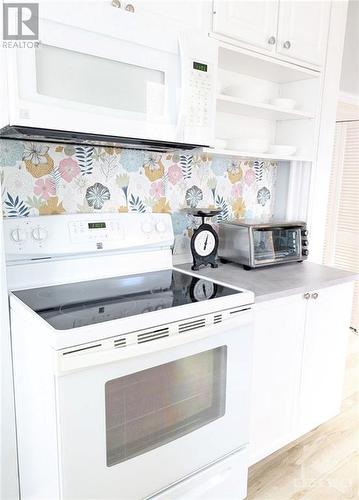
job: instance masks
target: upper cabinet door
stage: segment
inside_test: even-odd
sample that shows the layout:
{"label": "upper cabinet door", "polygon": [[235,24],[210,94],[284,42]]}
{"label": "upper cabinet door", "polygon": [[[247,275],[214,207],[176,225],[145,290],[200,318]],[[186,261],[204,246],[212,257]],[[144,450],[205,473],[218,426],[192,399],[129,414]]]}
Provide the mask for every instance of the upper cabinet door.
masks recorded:
{"label": "upper cabinet door", "polygon": [[294,60],[299,63],[307,63],[317,66],[322,66],[324,60],[327,42],[329,25],[330,7],[330,2],[326,1],[285,1],[281,0],[279,4],[279,15],[277,49],[277,53],[289,60]]}
{"label": "upper cabinet door", "polygon": [[259,48],[269,52],[274,52],[275,48],[277,31],[278,5],[278,1],[261,1],[253,0],[249,1],[227,0],[214,0],[213,29],[214,32],[240,41],[242,46],[249,48]]}
{"label": "upper cabinet door", "polygon": [[198,0],[191,2],[180,0],[162,1],[164,0],[129,0],[134,7],[134,11],[135,15],[141,15],[148,16],[150,22],[156,22],[170,24],[181,29],[191,29],[199,32],[208,33],[211,29],[211,19],[212,5],[209,0]]}

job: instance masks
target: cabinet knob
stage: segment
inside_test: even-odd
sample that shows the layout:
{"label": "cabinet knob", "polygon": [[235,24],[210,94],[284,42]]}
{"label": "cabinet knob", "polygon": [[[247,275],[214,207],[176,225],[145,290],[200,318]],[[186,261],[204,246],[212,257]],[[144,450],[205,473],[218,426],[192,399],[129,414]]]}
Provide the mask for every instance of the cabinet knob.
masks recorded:
{"label": "cabinet knob", "polygon": [[286,49],[290,49],[291,45],[291,42],[287,40],[287,41],[284,42],[283,47]]}
{"label": "cabinet knob", "polygon": [[133,5],[134,4],[127,4],[125,8],[125,10],[129,12],[134,13],[135,9]]}
{"label": "cabinet knob", "polygon": [[311,295],[311,296],[313,299],[317,299],[319,294],[316,292]]}
{"label": "cabinet knob", "polygon": [[111,5],[116,8],[121,8],[121,4],[120,0],[112,0]]}
{"label": "cabinet knob", "polygon": [[310,292],[309,294],[308,292],[304,294],[304,298],[307,300],[309,300],[311,295],[310,296]]}
{"label": "cabinet knob", "polygon": [[268,40],[268,44],[271,45],[275,45],[276,41],[276,40],[275,36],[271,36]]}

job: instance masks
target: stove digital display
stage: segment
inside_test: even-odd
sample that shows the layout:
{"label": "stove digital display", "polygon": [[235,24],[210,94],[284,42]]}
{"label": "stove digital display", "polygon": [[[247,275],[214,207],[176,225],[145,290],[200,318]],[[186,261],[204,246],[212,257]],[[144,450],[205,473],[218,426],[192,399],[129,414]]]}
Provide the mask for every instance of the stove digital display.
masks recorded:
{"label": "stove digital display", "polygon": [[88,223],[88,228],[91,229],[99,229],[106,228],[106,223],[104,222],[97,222],[93,223]]}

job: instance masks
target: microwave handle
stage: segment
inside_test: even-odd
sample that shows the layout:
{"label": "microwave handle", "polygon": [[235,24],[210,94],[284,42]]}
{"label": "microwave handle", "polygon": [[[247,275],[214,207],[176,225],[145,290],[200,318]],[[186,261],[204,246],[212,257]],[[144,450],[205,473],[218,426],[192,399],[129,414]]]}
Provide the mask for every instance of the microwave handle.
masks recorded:
{"label": "microwave handle", "polygon": [[78,353],[67,354],[59,352],[55,352],[55,364],[54,371],[59,375],[78,370],[120,361],[148,354],[157,351],[176,348],[176,347],[217,335],[221,335],[225,331],[240,327],[245,324],[249,324],[251,320],[251,308],[247,307],[230,318],[217,325],[207,327],[191,332],[184,333],[171,336],[141,344],[136,344],[121,348],[115,348],[115,347],[100,351],[82,351]]}
{"label": "microwave handle", "polygon": [[180,35],[178,41],[179,49],[180,71],[180,85],[177,98],[177,112],[176,135],[178,140],[183,142],[184,138],[185,109],[186,105],[186,65],[187,59],[185,55],[185,52],[183,39],[183,35]]}

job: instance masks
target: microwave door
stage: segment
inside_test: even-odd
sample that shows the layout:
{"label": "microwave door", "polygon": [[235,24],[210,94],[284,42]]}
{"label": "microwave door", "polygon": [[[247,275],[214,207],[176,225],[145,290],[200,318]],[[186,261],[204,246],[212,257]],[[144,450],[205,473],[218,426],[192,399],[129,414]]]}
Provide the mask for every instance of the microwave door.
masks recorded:
{"label": "microwave door", "polygon": [[10,57],[12,64],[11,76],[15,83],[11,103],[11,124],[58,130],[69,130],[69,123],[74,131],[106,135],[163,140],[177,142],[183,139],[178,136],[178,89],[180,85],[180,74],[179,53],[132,43],[97,33],[96,34],[70,26],[66,26],[43,20],[41,41],[39,48],[31,51],[14,50]]}

